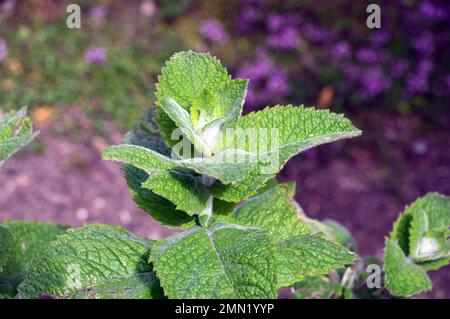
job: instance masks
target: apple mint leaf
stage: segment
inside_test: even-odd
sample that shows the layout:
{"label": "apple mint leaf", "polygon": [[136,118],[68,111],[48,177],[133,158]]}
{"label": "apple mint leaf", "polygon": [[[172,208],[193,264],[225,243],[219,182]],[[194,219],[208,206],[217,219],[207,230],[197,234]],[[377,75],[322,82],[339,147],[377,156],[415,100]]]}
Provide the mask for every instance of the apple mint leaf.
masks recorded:
{"label": "apple mint leaf", "polygon": [[[24,280],[19,286],[18,298],[36,298],[43,294],[48,294],[60,297],[70,297],[79,294],[87,293],[89,297],[96,298],[106,297],[110,298],[131,296],[135,298],[156,298],[161,297],[158,280],[152,274],[152,267],[148,262],[148,257],[154,241],[138,237],[118,227],[102,225],[87,225],[82,228],[69,229],[65,235],[59,237],[57,241],[52,242],[46,250],[41,253],[27,272]],[[133,285],[141,279],[145,280],[145,284]],[[126,286],[129,291],[125,294],[120,290]]]}
{"label": "apple mint leaf", "polygon": [[[0,262],[0,294],[11,297],[15,296],[17,292],[17,287],[23,279],[24,274],[30,267],[34,259],[41,254],[43,250],[47,248],[50,242],[56,240],[58,236],[63,234],[67,228],[66,226],[49,223],[25,221],[7,221],[2,225],[0,225],[0,255],[4,256],[2,265]],[[7,237],[2,239],[2,230],[7,230]],[[7,254],[3,255],[4,248],[7,248]]]}
{"label": "apple mint leaf", "polygon": [[195,130],[191,121],[189,113],[183,108],[174,100],[171,98],[166,98],[160,105],[163,110],[181,131],[193,144],[195,148],[203,154],[208,157],[212,155],[210,147],[207,142],[203,137],[202,134],[198,134]]}
{"label": "apple mint leaf", "polygon": [[162,196],[175,204],[176,209],[184,211],[191,215],[198,214],[205,210],[207,205],[207,201],[209,196],[208,192],[205,187],[201,184],[199,178],[193,176],[190,172],[172,171],[163,171],[159,173],[150,174],[147,180],[142,183],[142,187],[150,190],[156,194]]}
{"label": "apple mint leaf", "polygon": [[337,296],[340,296],[342,292],[342,289],[339,283],[333,282],[326,276],[319,275],[315,276],[308,277],[297,283],[294,286],[295,291],[294,294],[295,299],[330,299]]}
{"label": "apple mint leaf", "polygon": [[220,88],[217,96],[218,98],[218,106],[224,118],[224,124],[234,123],[239,119],[242,113],[244,103],[248,85],[248,80],[236,79],[227,83]]}
{"label": "apple mint leaf", "polygon": [[96,285],[92,285],[67,295],[68,298],[79,299],[155,299],[163,298],[163,293],[158,284],[158,280],[154,272],[138,274],[108,279]]}
{"label": "apple mint leaf", "polygon": [[436,193],[430,193],[425,196],[415,201],[411,206],[406,209],[406,212],[412,215],[412,219],[410,227],[410,236],[409,254],[415,261],[424,261],[438,259],[450,256],[450,242],[448,238],[450,235],[449,226],[450,228],[450,198]]}
{"label": "apple mint leaf", "polygon": [[448,258],[437,259],[437,260],[428,261],[417,263],[418,267],[419,266],[426,271],[435,270],[439,269],[442,267],[450,264],[450,257],[446,257]]}
{"label": "apple mint leaf", "polygon": [[311,235],[292,237],[277,241],[275,258],[276,260],[277,278],[279,287],[283,287],[291,285],[301,280],[307,276],[322,274],[327,274],[336,269],[342,268],[353,263],[358,257],[357,255],[346,248],[336,243],[331,242],[324,239],[322,234],[315,234]]}
{"label": "apple mint leaf", "polygon": [[103,158],[107,160],[113,160],[132,165],[145,171],[150,175],[165,172],[172,169],[190,169],[199,174],[204,174],[218,179],[225,183],[231,183],[236,182],[244,178],[250,171],[253,166],[255,156],[239,149],[228,149],[221,152],[210,157],[173,160],[154,151],[140,146],[123,144],[121,145],[111,146],[104,151]]}
{"label": "apple mint leaf", "polygon": [[328,229],[327,233],[329,233],[331,238],[325,237],[328,239],[336,242],[340,244],[345,247],[350,248],[355,251],[357,251],[357,247],[356,242],[352,235],[351,234],[348,229],[339,223],[333,220],[325,220],[322,222]]}
{"label": "apple mint leaf", "polygon": [[393,229],[390,235],[390,239],[395,239],[407,257],[409,255],[410,235],[410,231],[411,223],[413,218],[412,211],[406,209],[398,218],[394,224]]}
{"label": "apple mint leaf", "polygon": [[386,244],[384,260],[385,282],[386,288],[394,295],[408,297],[427,290],[431,290],[432,284],[426,272],[420,267],[407,258],[398,243],[395,239],[388,239]]}
{"label": "apple mint leaf", "polygon": [[332,113],[327,110],[317,110],[313,108],[297,107],[291,106],[279,106],[268,108],[258,112],[253,112],[242,117],[235,123],[231,135],[229,129],[222,133],[217,148],[243,149],[246,153],[257,153],[259,165],[255,165],[249,175],[236,184],[226,185],[218,181],[213,186],[212,190],[215,196],[227,201],[239,201],[252,195],[268,180],[277,174],[289,158],[300,152],[315,146],[341,139],[353,137],[358,135],[362,132],[355,128],[350,121],[341,115]]}
{"label": "apple mint leaf", "polygon": [[189,111],[196,99],[206,90],[211,94],[216,95],[220,87],[231,80],[226,70],[217,59],[206,53],[189,52],[180,52],[173,55],[162,70],[162,74],[158,78],[156,97],[157,111],[157,120],[163,136],[168,145],[172,146],[176,144],[177,140],[172,140],[171,135],[176,126],[169,116],[163,111],[162,106],[170,98],[178,104],[185,110]]}
{"label": "apple mint leaf", "polygon": [[213,201],[213,210],[214,214],[223,215],[229,215],[233,213],[238,203],[228,202],[221,200],[217,198],[214,198]]}
{"label": "apple mint leaf", "polygon": [[[124,164],[123,169],[129,191],[133,199],[139,207],[149,214],[154,218],[167,226],[189,228],[195,224],[194,217],[187,214],[186,212],[176,209],[176,205],[171,202],[166,198],[155,193],[148,189],[142,187],[142,184],[148,179],[149,175],[143,170],[135,167],[129,164]],[[142,120],[138,122],[126,136],[124,140],[124,143],[140,146],[153,150],[165,156],[170,156],[171,151],[166,145],[159,132],[159,129],[153,115],[152,108]]]}
{"label": "apple mint leaf", "polygon": [[4,273],[9,275],[21,273],[27,270],[31,265],[34,259],[41,254],[44,249],[46,249],[50,242],[56,240],[57,236],[64,234],[68,227],[64,225],[59,225],[46,222],[23,221],[14,220],[4,222],[3,225],[9,228],[13,236],[12,244],[6,265],[4,267]]}
{"label": "apple mint leaf", "polygon": [[196,226],[185,232],[159,241],[154,245],[150,259],[154,263],[156,274],[160,280],[166,296],[173,298],[276,298],[276,293],[273,252],[273,242],[266,231],[258,228],[248,227],[221,222],[217,222],[206,228]]}
{"label": "apple mint leaf", "polygon": [[[190,120],[192,125],[195,130],[201,130],[204,126],[218,118],[222,115],[219,110],[218,101],[216,95],[209,91],[203,90],[199,96],[194,99],[192,105],[188,114],[190,113]],[[167,112],[169,116],[171,115]],[[177,124],[175,120],[175,124]]]}
{"label": "apple mint leaf", "polygon": [[0,226],[0,276],[3,271],[3,269],[6,264],[11,251],[11,249],[13,245],[13,235],[11,229],[5,226],[1,225]]}
{"label": "apple mint leaf", "polygon": [[0,118],[0,166],[9,157],[23,147],[33,140],[37,133],[33,133],[33,129],[31,121],[26,115],[27,108],[25,107],[16,112],[13,111],[6,114],[4,117]]}
{"label": "apple mint leaf", "polygon": [[405,210],[396,221],[385,249],[385,260],[386,286],[394,295],[409,296],[431,289],[431,282],[425,271],[438,269],[449,264],[450,260],[450,198],[436,193],[430,193],[418,199]]}
{"label": "apple mint leaf", "polygon": [[142,187],[143,183],[148,180],[149,176],[142,170],[138,169],[131,165],[126,164],[123,169],[124,169],[126,179],[130,194],[137,205],[154,218],[166,226],[176,227],[189,228],[195,224],[195,220],[194,217],[181,210],[177,210],[176,205],[174,204],[163,196],[161,196],[147,188]]}
{"label": "apple mint leaf", "polygon": [[289,237],[307,235],[310,233],[309,228],[298,218],[297,207],[289,193],[290,190],[288,184],[280,184],[255,197],[249,199],[233,213],[232,217],[240,223],[245,225],[259,227],[267,229],[276,239],[284,239]]}

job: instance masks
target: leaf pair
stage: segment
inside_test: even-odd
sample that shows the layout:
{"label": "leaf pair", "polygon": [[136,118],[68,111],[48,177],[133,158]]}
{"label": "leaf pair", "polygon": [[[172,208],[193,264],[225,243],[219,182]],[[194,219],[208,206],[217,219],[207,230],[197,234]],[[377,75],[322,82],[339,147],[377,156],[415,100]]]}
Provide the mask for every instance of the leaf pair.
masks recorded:
{"label": "leaf pair", "polygon": [[394,225],[394,229],[386,242],[384,265],[386,277],[386,286],[394,295],[409,296],[432,288],[432,284],[426,272],[447,265],[450,261],[450,243],[449,239],[450,219],[450,198],[436,193],[430,193],[415,201],[411,206],[407,207]]}
{"label": "leaf pair", "polygon": [[358,256],[340,245],[326,240],[321,233],[312,234],[308,227],[299,217],[296,205],[291,200],[289,186],[282,184],[274,187],[251,199],[241,206],[228,218],[218,218],[206,228],[197,226],[182,233],[159,241],[154,245],[150,259],[154,263],[156,272],[166,295],[170,298],[274,298],[279,288],[288,286],[310,275],[323,274],[352,263]]}

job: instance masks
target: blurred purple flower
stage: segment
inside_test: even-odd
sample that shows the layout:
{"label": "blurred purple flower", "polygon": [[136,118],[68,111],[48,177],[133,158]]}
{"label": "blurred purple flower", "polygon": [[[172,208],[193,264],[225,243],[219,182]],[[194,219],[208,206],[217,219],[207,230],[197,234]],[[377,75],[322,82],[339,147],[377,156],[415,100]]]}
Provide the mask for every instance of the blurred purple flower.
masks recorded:
{"label": "blurred purple flower", "polygon": [[253,61],[245,63],[237,73],[238,78],[250,78],[249,89],[246,100],[251,107],[255,107],[265,105],[269,103],[278,101],[289,93],[290,88],[286,71],[278,66],[269,58],[265,52],[259,52]]}
{"label": "blurred purple flower", "polygon": [[428,88],[428,79],[427,75],[420,73],[413,73],[408,76],[407,83],[407,89],[408,93],[412,94],[417,93],[421,93],[425,92]]}
{"label": "blurred purple flower", "polygon": [[425,74],[427,74],[431,72],[434,68],[433,62],[429,60],[422,60],[418,62],[417,68],[418,72]]}
{"label": "blurred purple flower", "polygon": [[97,23],[99,23],[103,21],[107,13],[106,7],[102,6],[103,5],[99,5],[92,8],[89,13],[89,17]]}
{"label": "blurred purple flower", "polygon": [[420,5],[420,13],[425,17],[431,19],[440,19],[445,18],[445,9],[440,7],[435,4],[434,4],[429,1],[422,1]]}
{"label": "blurred purple flower", "polygon": [[307,38],[314,42],[321,42],[325,41],[328,37],[328,31],[324,28],[311,24],[307,24],[304,28],[303,32]]}
{"label": "blurred purple flower", "polygon": [[371,36],[371,42],[375,45],[380,46],[386,43],[390,40],[390,33],[384,30],[377,30],[373,32]]}
{"label": "blurred purple flower", "polygon": [[429,33],[425,33],[414,40],[413,44],[415,48],[415,49],[421,53],[426,54],[432,54],[435,48],[434,46],[433,35]]}
{"label": "blurred purple flower", "polygon": [[348,42],[346,41],[338,41],[331,49],[331,56],[338,59],[348,57],[351,53],[351,48]]}
{"label": "blurred purple flower", "polygon": [[416,71],[408,76],[407,85],[407,89],[408,93],[422,93],[426,92],[429,88],[429,84],[428,82],[430,74],[434,68],[433,63],[429,60],[422,60],[417,64]]}
{"label": "blurred purple flower", "polygon": [[390,88],[391,84],[390,80],[386,77],[384,75],[381,69],[377,68],[372,68],[361,73],[361,90],[360,94],[363,99],[369,100],[375,97]]}
{"label": "blurred purple flower", "polygon": [[106,62],[107,54],[106,49],[102,47],[91,47],[86,51],[85,56],[85,61],[89,64],[103,64]]}
{"label": "blurred purple flower", "polygon": [[364,63],[375,63],[379,60],[379,56],[377,53],[377,52],[370,48],[362,48],[358,50],[357,49],[356,56],[357,60]]}
{"label": "blurred purple flower", "polygon": [[409,64],[407,60],[402,58],[395,60],[392,66],[391,71],[391,76],[394,78],[398,78],[402,76],[407,70],[409,66]]}
{"label": "blurred purple flower", "polygon": [[279,14],[271,14],[267,19],[267,27],[270,32],[277,31],[284,25],[284,19],[283,15]]}
{"label": "blurred purple flower", "polygon": [[269,32],[276,32],[281,30],[287,27],[296,27],[301,19],[298,14],[289,13],[286,13],[282,14],[270,14],[266,19],[266,25]]}
{"label": "blurred purple flower", "polygon": [[270,47],[284,49],[294,49],[298,48],[300,42],[300,38],[297,30],[293,27],[287,27],[283,28],[276,33],[268,36],[267,42]]}
{"label": "blurred purple flower", "polygon": [[267,91],[279,96],[283,96],[287,93],[289,89],[289,84],[288,86],[286,71],[285,73],[283,69],[275,68],[270,76],[267,81],[266,86]]}
{"label": "blurred purple flower", "polygon": [[2,61],[7,55],[8,54],[7,45],[6,41],[4,39],[0,38],[0,61]]}
{"label": "blurred purple flower", "polygon": [[218,20],[212,19],[209,19],[201,21],[200,26],[200,32],[201,34],[204,38],[213,42],[220,43],[224,43],[228,42],[229,38],[229,37],[226,31],[223,26]]}

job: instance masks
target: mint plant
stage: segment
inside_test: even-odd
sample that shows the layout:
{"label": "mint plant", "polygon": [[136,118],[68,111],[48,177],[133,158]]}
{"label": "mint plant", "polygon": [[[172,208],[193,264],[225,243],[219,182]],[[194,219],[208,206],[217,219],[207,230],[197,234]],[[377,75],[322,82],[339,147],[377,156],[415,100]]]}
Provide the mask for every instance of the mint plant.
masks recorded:
{"label": "mint plant", "polygon": [[425,271],[434,270],[449,264],[450,260],[450,198],[436,193],[430,193],[417,200],[402,213],[396,222],[393,230],[386,242],[384,262],[386,281],[386,286],[394,295],[409,296],[431,289],[432,283]]}
{"label": "mint plant", "polygon": [[[294,199],[295,183],[277,183],[275,176],[292,156],[312,147],[337,140],[356,136],[361,133],[347,118],[324,110],[291,105],[270,107],[242,116],[248,81],[231,78],[218,60],[208,54],[189,51],[175,54],[163,69],[157,85],[156,106],[125,136],[123,144],[109,147],[103,154],[104,159],[123,163],[124,175],[132,197],[139,207],[166,226],[181,228],[182,232],[158,241],[141,238],[118,227],[102,225],[85,225],[82,229],[44,223],[9,221],[0,226],[0,293],[2,297],[36,298],[45,295],[67,298],[275,298],[282,287],[291,287],[297,297],[362,297],[357,285],[367,278],[359,265],[370,263],[369,259],[359,260],[354,242],[347,230],[335,222],[309,219]],[[449,262],[450,199],[437,194],[430,194],[415,203],[402,214],[387,242],[385,261],[386,288],[397,296],[408,296],[430,288],[431,284],[424,270],[436,269]]]}

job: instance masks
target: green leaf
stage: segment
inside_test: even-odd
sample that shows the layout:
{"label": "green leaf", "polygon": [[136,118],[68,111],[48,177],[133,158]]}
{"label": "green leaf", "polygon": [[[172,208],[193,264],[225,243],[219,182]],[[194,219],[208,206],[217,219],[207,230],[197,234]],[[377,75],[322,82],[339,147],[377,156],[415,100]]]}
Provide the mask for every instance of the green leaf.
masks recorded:
{"label": "green leaf", "polygon": [[217,95],[214,94],[208,91],[203,91],[198,98],[194,100],[193,104],[190,110],[192,124],[196,130],[202,130],[210,123],[218,119],[222,119],[222,124],[225,125],[236,122],[241,115],[247,89],[248,80],[235,79],[225,83],[218,89]]}
{"label": "green leaf", "polygon": [[292,199],[293,193],[293,186],[288,184],[280,184],[246,201],[232,216],[236,221],[245,225],[260,227],[268,230],[277,242],[275,255],[278,283],[279,287],[289,286],[309,275],[326,274],[338,268],[342,268],[354,261],[357,256],[340,245],[327,241],[319,234],[310,236],[310,229],[301,218],[303,214],[298,206]]}
{"label": "green leaf", "polygon": [[151,174],[146,181],[142,183],[142,187],[150,190],[156,194],[163,196],[175,204],[177,209],[187,212],[190,215],[199,214],[205,210],[207,206],[207,201],[209,196],[205,187],[201,185],[199,179],[188,172],[168,171],[164,171],[156,174]]}
{"label": "green leaf", "polygon": [[217,198],[214,198],[213,201],[213,212],[214,214],[225,215],[229,215],[233,213],[235,208],[238,204],[238,203],[229,202],[223,201]]}
{"label": "green leaf", "polygon": [[272,234],[274,238],[281,240],[289,237],[307,235],[310,233],[309,228],[299,218],[296,204],[292,201],[289,193],[290,191],[288,184],[280,184],[257,196],[251,198],[238,208],[232,216],[241,224],[258,227],[265,228]]}
{"label": "green leaf", "polygon": [[450,226],[450,198],[436,193],[430,193],[425,196],[415,201],[411,206],[406,209],[406,214],[410,214],[413,216],[410,227],[410,237],[409,254],[414,260],[421,261],[432,260],[450,256],[450,243],[447,239],[450,234],[449,228]]}
{"label": "green leaf", "polygon": [[218,222],[206,229],[197,226],[183,233],[157,242],[152,251],[150,260],[154,263],[156,272],[166,295],[171,298],[276,298],[276,293],[273,252],[273,244],[266,231],[258,228],[235,225],[222,222]]}
{"label": "green leaf", "polygon": [[351,264],[359,257],[354,253],[336,243],[330,242],[324,239],[321,234],[313,234],[315,235],[292,237],[278,241],[275,256],[277,268],[277,278],[279,287],[283,287],[291,285],[301,280],[307,276],[322,274],[327,274],[336,269],[343,268],[347,265]]}
{"label": "green leaf", "polygon": [[0,226],[0,273],[4,272],[3,271],[3,268],[6,264],[11,251],[11,250],[13,243],[13,236],[12,232],[8,227],[1,225]]}
{"label": "green leaf", "polygon": [[169,97],[186,110],[189,111],[196,99],[205,91],[215,95],[224,84],[231,80],[226,70],[217,59],[206,53],[200,53],[189,51],[174,54],[163,69],[158,81],[156,96],[156,103],[158,107],[157,118],[161,133],[168,145],[174,146],[177,142],[171,139],[171,135],[176,126],[170,118],[162,109],[162,106]]}
{"label": "green leaf", "polygon": [[[163,196],[158,195],[150,190],[140,186],[148,179],[149,175],[143,170],[126,163],[123,167],[124,173],[131,196],[138,206],[157,220],[167,226],[180,227],[189,228],[195,224],[195,218],[180,210],[177,210],[175,205]],[[166,145],[161,136],[156,122],[154,118],[153,109],[151,109],[142,120],[138,122],[126,136],[124,142],[128,144],[141,146],[152,150],[166,156],[170,155],[171,151]]]}
{"label": "green leaf", "polygon": [[249,153],[258,155],[258,165],[254,165],[252,171],[239,183],[226,185],[218,181],[214,184],[212,190],[215,196],[227,201],[239,201],[255,194],[258,188],[271,178],[276,175],[290,157],[300,152],[315,146],[345,138],[354,137],[362,133],[354,127],[349,120],[340,115],[332,113],[327,110],[317,110],[313,108],[297,107],[290,105],[285,107],[279,106],[268,108],[258,112],[254,112],[242,117],[235,123],[232,133],[228,130],[222,133],[218,149],[226,148],[241,149]]}
{"label": "green leaf", "polygon": [[236,182],[244,178],[249,172],[252,166],[252,155],[241,150],[231,149],[226,150],[210,157],[174,160],[149,149],[140,146],[123,144],[109,147],[104,151],[103,156],[104,160],[113,160],[132,165],[147,172],[150,176],[155,173],[164,173],[168,170],[181,169],[190,169],[199,174],[202,174],[219,179],[225,183],[231,183]]}
{"label": "green leaf", "polygon": [[52,223],[28,221],[13,221],[5,221],[3,225],[8,227],[12,233],[13,239],[9,255],[5,264],[3,274],[10,275],[16,275],[24,272],[29,269],[34,259],[40,255],[43,250],[47,248],[50,242],[56,240],[57,236],[64,234],[68,227],[63,225],[57,225]]}
{"label": "green leaf", "polygon": [[99,284],[90,286],[74,292],[66,296],[75,299],[149,299],[164,298],[163,293],[158,284],[158,280],[154,272],[137,274],[115,278],[107,279]]}
{"label": "green leaf", "polygon": [[395,239],[405,254],[405,255],[409,255],[409,245],[410,241],[409,240],[411,223],[413,218],[412,212],[406,209],[399,217],[394,224],[393,230],[390,235],[390,239]]}
{"label": "green leaf", "polygon": [[188,137],[189,139],[197,149],[199,151],[206,156],[209,157],[212,155],[210,147],[207,142],[201,135],[196,132],[191,121],[190,114],[175,101],[170,97],[160,103],[160,106],[169,117],[181,131],[184,135]]}
{"label": "green leaf", "polygon": [[[88,225],[82,228],[69,229],[67,233],[54,242],[36,259],[26,275],[25,279],[19,286],[19,298],[35,298],[43,294],[48,294],[61,297],[67,297],[83,295],[97,298],[106,297],[111,298],[115,297],[156,298],[161,297],[161,291],[158,287],[158,280],[152,274],[152,267],[147,261],[153,241],[138,237],[118,227],[102,225]],[[138,285],[134,284],[142,279],[145,283]],[[123,287],[127,287],[131,291],[123,292]]]}
{"label": "green leaf", "polygon": [[33,140],[37,133],[33,133],[33,128],[30,119],[26,115],[27,108],[25,107],[16,112],[13,111],[8,113],[2,118],[0,118],[0,166],[9,157],[23,147]]}
{"label": "green leaf", "polygon": [[131,165],[126,164],[123,168],[131,196],[138,206],[158,221],[167,226],[189,228],[196,224],[193,216],[187,214],[186,212],[176,209],[177,206],[163,196],[158,195],[149,189],[142,187],[142,185],[150,176],[142,170],[138,169]]}
{"label": "green leaf", "polygon": [[240,118],[245,100],[246,92],[247,92],[248,80],[237,79],[227,83],[221,87],[218,93],[218,107],[224,117],[224,123],[225,125],[234,123]]}
{"label": "green leaf", "polygon": [[[195,130],[201,130],[204,126],[218,118],[223,114],[219,114],[218,102],[215,95],[209,91],[205,90],[196,98],[195,98],[190,109],[190,118],[192,125]],[[173,121],[177,124],[175,120]]]}
{"label": "green leaf", "polygon": [[339,283],[331,281],[328,277],[320,275],[308,277],[297,283],[294,285],[295,290],[294,297],[297,299],[330,299],[341,294],[342,289]]}
{"label": "green leaf", "polygon": [[435,260],[418,263],[416,264],[419,266],[423,269],[427,271],[434,270],[436,270],[442,267],[450,264],[450,257],[446,258],[444,258]]}
{"label": "green leaf", "polygon": [[426,290],[431,290],[432,284],[426,273],[422,268],[415,264],[407,258],[396,240],[392,239],[387,239],[384,261],[385,281],[386,288],[394,295],[408,297]]}
{"label": "green leaf", "polygon": [[15,296],[17,292],[17,287],[23,279],[24,274],[30,267],[34,259],[42,253],[48,246],[51,241],[56,240],[57,236],[63,234],[67,228],[67,226],[57,225],[50,223],[19,221],[8,221],[0,226],[0,238],[2,237],[2,230],[7,229],[9,235],[6,238],[0,239],[0,251],[4,251],[7,247],[7,254],[4,255],[3,266],[0,262],[0,288],[0,294],[11,297]]}
{"label": "green leaf", "polygon": [[352,250],[356,251],[356,242],[349,231],[349,230],[339,223],[333,220],[324,220],[323,223],[328,229],[328,233],[332,234],[331,235],[331,238],[326,237],[328,239],[336,242],[340,244],[345,247],[352,248]]}

